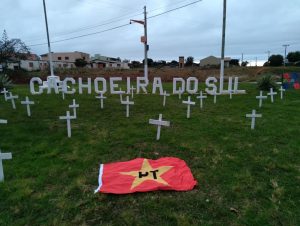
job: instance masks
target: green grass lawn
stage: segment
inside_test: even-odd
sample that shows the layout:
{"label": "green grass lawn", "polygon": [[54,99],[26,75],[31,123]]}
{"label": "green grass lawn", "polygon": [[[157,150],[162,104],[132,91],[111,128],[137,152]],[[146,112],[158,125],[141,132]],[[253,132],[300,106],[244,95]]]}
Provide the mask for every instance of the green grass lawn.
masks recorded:
{"label": "green grass lawn", "polygon": [[[14,93],[19,95],[16,111],[12,109],[10,102],[5,102],[3,96],[0,96],[0,118],[9,120],[7,125],[0,124],[0,147],[3,152],[12,152],[13,160],[4,160],[5,183],[0,183],[0,225],[175,225],[260,225],[300,225],[300,137],[300,92],[288,90],[283,101],[277,96],[273,105],[269,100],[264,102],[262,109],[258,109],[258,102],[254,97],[259,94],[254,85],[241,83],[241,88],[248,90],[246,95],[234,95],[231,101],[228,96],[218,97],[217,104],[213,105],[213,97],[209,97],[204,104],[204,109],[200,111],[199,102],[191,110],[191,118],[186,120],[186,108],[176,96],[168,97],[166,108],[162,108],[162,97],[155,95],[135,95],[135,104],[130,110],[130,118],[125,118],[125,106],[121,106],[118,95],[109,95],[104,104],[105,109],[100,110],[100,102],[91,95],[68,95],[64,101],[60,95],[51,95],[29,96],[36,104],[31,108],[33,117],[27,118],[25,106],[20,105],[19,99],[24,100],[26,95],[30,95],[28,86],[18,86],[13,89]],[[97,178],[100,163],[130,160],[139,157],[155,159],[167,156],[177,157],[186,161],[198,183],[194,190],[186,192],[163,191],[125,195],[93,194],[94,189],[98,186]],[[72,122],[72,138],[67,138],[66,122],[57,118],[65,113],[74,97],[80,105],[78,119]],[[156,127],[147,123],[150,118],[158,118],[159,113],[163,113],[163,118],[171,121],[171,127],[162,129],[160,141],[156,141]],[[244,116],[255,109],[264,116],[257,119],[255,131],[250,129],[250,120]],[[172,84],[165,84],[170,92]],[[185,94],[182,99],[188,99]]]}

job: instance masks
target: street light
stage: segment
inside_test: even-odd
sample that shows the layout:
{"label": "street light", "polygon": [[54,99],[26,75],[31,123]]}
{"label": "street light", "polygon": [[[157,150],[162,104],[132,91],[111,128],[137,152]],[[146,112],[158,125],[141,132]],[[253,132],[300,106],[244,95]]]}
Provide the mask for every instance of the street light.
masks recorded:
{"label": "street light", "polygon": [[289,45],[290,44],[286,44],[282,46],[285,48],[285,53],[284,64],[284,68],[286,65],[286,54],[287,48]]}
{"label": "street light", "polygon": [[45,19],[46,31],[47,35],[48,49],[48,54],[50,70],[50,76],[47,76],[48,87],[52,88],[56,88],[56,92],[58,92],[57,85],[58,80],[59,82],[59,77],[54,75],[53,63],[52,59],[52,55],[50,43],[50,40],[48,27],[47,14],[45,0],[43,0],[44,13]]}
{"label": "street light", "polygon": [[225,39],[226,21],[226,0],[223,0],[223,18],[222,35],[222,42],[221,53],[220,76],[220,93],[224,92],[223,91],[224,81],[224,62],[225,44]]}
{"label": "street light", "polygon": [[147,83],[148,83],[148,53],[149,47],[147,43],[147,17],[146,6],[144,6],[144,20],[130,20],[130,25],[133,22],[141,24],[144,26],[144,36],[141,37],[141,42],[145,43],[144,44],[144,77]]}

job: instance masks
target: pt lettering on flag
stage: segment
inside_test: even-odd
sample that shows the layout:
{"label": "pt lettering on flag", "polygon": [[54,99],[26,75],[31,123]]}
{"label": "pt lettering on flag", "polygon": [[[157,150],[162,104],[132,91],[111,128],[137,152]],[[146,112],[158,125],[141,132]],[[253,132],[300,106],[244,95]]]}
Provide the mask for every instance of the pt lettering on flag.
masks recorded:
{"label": "pt lettering on flag", "polygon": [[191,171],[184,161],[180,159],[172,157],[166,157],[155,160],[140,158],[125,162],[120,162],[104,164],[100,164],[99,177],[99,186],[95,192],[119,194],[126,194],[138,192],[145,192],[159,190],[168,190],[185,191],[192,190],[197,183],[192,174]]}

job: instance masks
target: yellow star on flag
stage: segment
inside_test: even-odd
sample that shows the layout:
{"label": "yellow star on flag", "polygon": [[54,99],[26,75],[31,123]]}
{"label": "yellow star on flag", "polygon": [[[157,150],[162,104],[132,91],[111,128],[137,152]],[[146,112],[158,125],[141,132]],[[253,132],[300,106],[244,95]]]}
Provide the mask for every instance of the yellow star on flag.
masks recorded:
{"label": "yellow star on flag", "polygon": [[147,159],[144,159],[141,169],[139,171],[121,172],[120,173],[120,174],[125,175],[129,175],[135,177],[135,178],[132,184],[131,189],[133,189],[141,184],[145,181],[151,180],[165,185],[167,186],[169,185],[166,181],[161,178],[161,175],[170,170],[173,166],[161,166],[157,168],[152,168],[152,167]]}

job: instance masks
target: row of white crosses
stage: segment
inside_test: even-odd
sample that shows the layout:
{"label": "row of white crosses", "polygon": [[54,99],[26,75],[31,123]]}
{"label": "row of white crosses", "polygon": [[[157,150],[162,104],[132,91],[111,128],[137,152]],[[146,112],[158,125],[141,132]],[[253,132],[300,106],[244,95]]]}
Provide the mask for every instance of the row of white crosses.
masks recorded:
{"label": "row of white crosses", "polygon": [[[0,149],[0,182],[4,181],[4,176],[3,165],[2,160],[7,160],[12,159],[12,154],[10,153],[2,153]],[[0,120],[0,124],[7,124],[7,120],[1,119]]]}
{"label": "row of white crosses", "polygon": [[73,99],[73,101],[71,105],[69,105],[69,108],[73,109],[73,115],[70,115],[70,111],[66,111],[66,116],[59,116],[59,119],[62,120],[66,120],[67,122],[67,134],[70,139],[71,135],[71,120],[76,119],[77,119],[77,108],[79,108],[79,104],[76,103],[75,99]]}
{"label": "row of white crosses", "polygon": [[[12,93],[8,91],[4,88],[3,91],[0,92],[4,94],[5,101],[10,100],[11,100],[13,110],[14,109],[16,109],[15,99],[18,99],[18,95],[12,95]],[[22,106],[23,105],[26,105],[27,110],[27,114],[29,118],[31,116],[31,112],[30,105],[33,105],[34,103],[34,101],[30,101],[28,97],[29,96],[26,96],[24,101],[21,101]]]}
{"label": "row of white crosses", "polygon": [[[251,118],[251,129],[253,130],[255,127],[255,119],[259,117],[262,117],[262,114],[256,114],[256,110],[254,109],[253,109],[251,114],[246,114],[247,119],[248,118]],[[260,91],[260,95],[255,98],[259,100],[259,107],[261,108],[262,106],[263,100],[267,99],[267,96],[263,96],[263,91]],[[277,95],[277,92],[274,92],[272,87],[271,89],[270,87],[270,92],[266,94],[271,97],[271,103],[274,103],[274,96]],[[280,92],[280,96],[282,100],[283,98],[283,92],[286,90],[281,86],[279,90]]]}

